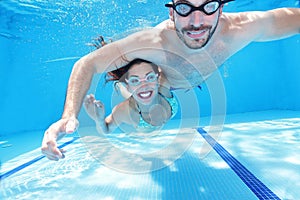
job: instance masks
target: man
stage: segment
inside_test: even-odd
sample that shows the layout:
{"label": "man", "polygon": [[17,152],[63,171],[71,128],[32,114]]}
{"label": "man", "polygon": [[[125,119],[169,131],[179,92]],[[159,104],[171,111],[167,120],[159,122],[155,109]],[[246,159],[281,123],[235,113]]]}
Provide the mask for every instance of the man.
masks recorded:
{"label": "man", "polygon": [[136,58],[139,58],[150,61],[159,65],[169,81],[171,85],[180,88],[189,88],[197,86],[204,81],[220,66],[231,56],[250,43],[254,41],[267,41],[280,39],[300,33],[300,8],[284,8],[261,12],[222,13],[223,4],[232,0],[173,0],[173,2],[165,5],[169,8],[169,13],[170,19],[161,23],[155,28],[148,30],[138,32],[118,41],[109,44],[85,56],[75,63],[69,82],[64,111],[61,119],[52,125],[46,130],[42,146],[42,151],[50,160],[58,160],[64,157],[62,151],[57,148],[56,141],[67,133],[73,133],[78,125],[77,117],[84,97],[90,86],[91,81],[94,74],[110,71],[123,66],[130,61]]}

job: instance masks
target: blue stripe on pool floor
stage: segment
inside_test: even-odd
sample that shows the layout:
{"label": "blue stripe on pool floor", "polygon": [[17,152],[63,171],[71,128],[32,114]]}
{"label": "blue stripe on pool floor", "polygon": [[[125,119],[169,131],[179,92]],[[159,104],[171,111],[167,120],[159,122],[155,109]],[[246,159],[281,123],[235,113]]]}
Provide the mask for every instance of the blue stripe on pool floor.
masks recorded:
{"label": "blue stripe on pool floor", "polygon": [[[44,158],[45,156],[43,155],[41,155],[37,157],[17,167],[0,175],[0,180],[2,180],[12,175],[17,172],[34,163]],[[57,148],[62,148],[69,144],[70,144],[77,140],[80,137],[73,137],[73,139],[69,141],[64,143]]]}
{"label": "blue stripe on pool floor", "polygon": [[213,138],[204,130],[201,128],[197,128],[197,130],[201,135],[213,148],[220,156],[231,168],[241,179],[256,196],[261,200],[274,200],[272,199],[280,200],[280,198],[275,194],[265,185],[256,177],[244,166],[235,158],[227,151]]}

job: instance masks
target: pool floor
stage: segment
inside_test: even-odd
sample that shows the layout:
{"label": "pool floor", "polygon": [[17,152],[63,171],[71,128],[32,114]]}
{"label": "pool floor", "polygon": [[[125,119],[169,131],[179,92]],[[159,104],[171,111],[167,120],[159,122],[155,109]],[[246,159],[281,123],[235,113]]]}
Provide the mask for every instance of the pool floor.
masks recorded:
{"label": "pool floor", "polygon": [[[221,134],[210,130],[209,119],[204,118],[200,120],[200,129],[185,127],[181,129],[172,129],[172,126],[158,134],[134,136],[132,135],[120,134],[109,137],[107,141],[103,143],[103,138],[93,132],[93,127],[84,127],[77,133],[63,139],[59,144],[65,144],[66,158],[57,162],[50,161],[42,157],[39,147],[3,162],[1,168],[1,188],[0,199],[123,199],[244,199],[299,199],[300,177],[300,112],[272,110],[268,111],[239,114],[226,116],[226,121]],[[173,121],[174,125],[180,122]]]}

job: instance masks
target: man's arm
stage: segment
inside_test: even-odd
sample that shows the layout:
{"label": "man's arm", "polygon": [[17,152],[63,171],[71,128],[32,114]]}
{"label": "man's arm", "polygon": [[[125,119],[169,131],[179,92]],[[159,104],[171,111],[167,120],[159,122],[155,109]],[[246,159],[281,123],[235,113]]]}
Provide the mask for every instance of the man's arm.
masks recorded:
{"label": "man's arm", "polygon": [[110,71],[117,67],[121,67],[124,62],[127,62],[122,59],[122,55],[118,56],[119,52],[117,46],[112,44],[109,44],[83,57],[75,63],[69,80],[63,115],[61,119],[54,123],[45,131],[41,149],[43,154],[47,156],[51,160],[58,160],[64,158],[63,151],[58,149],[57,145],[57,141],[61,138],[67,133],[73,133],[77,128],[79,123],[77,119],[78,114],[82,105],[83,100],[85,95],[89,88],[94,74],[99,73]]}
{"label": "man's arm", "polygon": [[[276,9],[267,11],[257,11],[234,13],[223,13],[219,25],[219,30],[215,37],[220,41],[224,42],[224,47],[228,53],[228,57],[232,55],[250,43],[256,41],[256,42],[263,41],[269,41],[276,40],[288,37],[292,35],[299,34],[300,30],[300,8],[280,8]],[[216,46],[212,45],[213,46],[212,50]]]}
{"label": "man's arm", "polygon": [[224,13],[222,17],[221,22],[222,29],[221,33],[229,43],[248,43],[254,41],[268,41],[280,39],[288,37],[300,33],[300,8],[280,8],[276,9],[267,11],[258,11],[235,13]]}
{"label": "man's arm", "polygon": [[265,21],[264,26],[259,27],[259,28],[262,32],[256,40],[257,41],[267,41],[280,39],[288,37],[300,33],[300,9],[298,8],[281,8],[279,9],[271,10],[264,13],[262,15],[263,20]]}
{"label": "man's arm", "polygon": [[85,61],[85,57],[76,62],[74,66],[68,83],[68,87],[65,101],[64,110],[62,117],[63,118],[77,118],[77,116],[80,110],[83,100],[84,97],[90,86],[95,71],[92,65],[91,65]]}

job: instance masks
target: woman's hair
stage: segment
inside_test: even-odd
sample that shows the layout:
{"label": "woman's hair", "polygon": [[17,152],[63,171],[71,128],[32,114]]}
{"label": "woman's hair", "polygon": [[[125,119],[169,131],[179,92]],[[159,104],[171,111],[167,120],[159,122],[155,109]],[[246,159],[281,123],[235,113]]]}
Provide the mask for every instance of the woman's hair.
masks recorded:
{"label": "woman's hair", "polygon": [[142,63],[147,63],[151,65],[154,72],[158,74],[159,74],[158,66],[155,64],[149,61],[143,59],[139,59],[139,58],[131,61],[126,65],[122,67],[107,73],[105,77],[106,81],[106,82],[113,81],[125,82],[125,79],[128,78],[128,73],[127,73],[130,68],[134,65]]}

